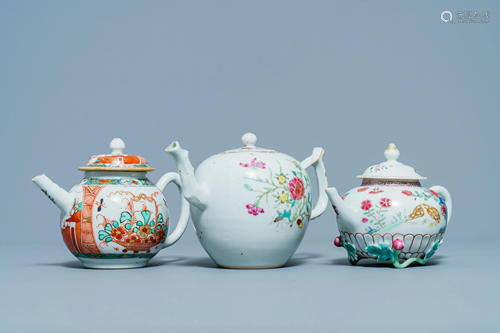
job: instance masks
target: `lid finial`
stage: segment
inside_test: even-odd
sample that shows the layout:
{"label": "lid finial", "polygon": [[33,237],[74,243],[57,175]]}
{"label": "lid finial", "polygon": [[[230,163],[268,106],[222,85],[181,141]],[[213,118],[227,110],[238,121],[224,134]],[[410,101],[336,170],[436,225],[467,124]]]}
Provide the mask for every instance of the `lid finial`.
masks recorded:
{"label": "lid finial", "polygon": [[125,150],[125,145],[124,141],[119,138],[116,138],[112,140],[110,144],[111,154],[118,155],[123,154],[124,148]]}
{"label": "lid finial", "polygon": [[245,147],[255,147],[256,141],[257,143],[257,138],[254,134],[249,132],[249,133],[244,134],[242,137],[242,143],[243,143]]}
{"label": "lid finial", "polygon": [[396,144],[391,143],[386,149],[384,153],[384,155],[388,161],[395,161],[399,158],[400,154],[399,150],[398,149],[395,145]]}

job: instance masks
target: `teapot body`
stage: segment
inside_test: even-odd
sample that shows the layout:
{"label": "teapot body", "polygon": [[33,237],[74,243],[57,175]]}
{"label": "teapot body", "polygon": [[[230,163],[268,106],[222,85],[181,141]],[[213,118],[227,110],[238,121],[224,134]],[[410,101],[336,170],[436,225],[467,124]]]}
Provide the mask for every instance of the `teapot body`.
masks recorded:
{"label": "teapot body", "polygon": [[432,257],[441,244],[452,213],[452,200],[448,191],[443,186],[434,186],[428,189],[421,186],[420,181],[427,178],[420,175],[417,170],[398,161],[400,153],[396,146],[391,143],[384,152],[387,161],[367,168],[363,174],[356,177],[363,180],[361,186],[351,190],[340,197],[335,187],[326,190],[336,212],[340,237],[335,238],[334,244],[347,250],[349,262],[354,265],[361,259],[372,258],[378,261],[391,261],[396,268],[404,268],[415,262],[426,265],[428,259]]}
{"label": "teapot body", "polygon": [[206,191],[207,205],[203,210],[191,205],[191,215],[196,233],[201,244],[217,265],[228,268],[270,268],[284,266],[296,251],[308,227],[312,209],[310,180],[308,174],[298,161],[287,155],[270,150],[261,150],[255,148],[230,151],[213,156],[206,160],[197,168],[195,175],[200,187]]}
{"label": "teapot body", "polygon": [[428,259],[438,247],[442,240],[447,226],[448,216],[448,209],[444,198],[433,190],[421,187],[419,182],[391,181],[365,181],[362,186],[353,189],[342,195],[342,200],[353,209],[354,213],[349,216],[349,221],[343,221],[341,216],[337,216],[338,227],[341,237],[341,243],[348,251],[350,262],[354,263],[363,258],[379,258],[379,252],[383,250],[382,242],[387,244],[388,250],[394,251],[394,241],[400,245],[396,257],[404,260],[412,258]]}
{"label": "teapot body", "polygon": [[169,219],[169,210],[163,192],[153,183],[147,179],[145,172],[132,173],[128,172],[86,172],[85,178],[73,187],[69,193],[73,201],[72,206],[68,213],[61,213],[60,226],[64,242],[73,255],[81,261],[84,267],[91,268],[133,268],[146,266],[149,260],[155,256],[162,246],[168,233]]}

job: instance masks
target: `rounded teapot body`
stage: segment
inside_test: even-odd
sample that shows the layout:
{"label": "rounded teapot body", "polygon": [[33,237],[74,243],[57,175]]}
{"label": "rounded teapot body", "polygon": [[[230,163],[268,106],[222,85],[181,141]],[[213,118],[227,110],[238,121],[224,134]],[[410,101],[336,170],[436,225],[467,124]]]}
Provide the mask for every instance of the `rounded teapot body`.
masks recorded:
{"label": "rounded teapot body", "polygon": [[[341,235],[343,246],[347,249],[350,261],[355,262],[364,258],[375,258],[379,260],[386,260],[396,254],[399,259],[407,259],[412,258],[429,259],[442,241],[447,226],[448,210],[445,200],[437,193],[431,189],[421,187],[419,182],[391,181],[365,181],[362,186],[352,189],[343,195],[342,199],[352,210],[350,215],[339,213],[336,206],[338,227]],[[398,251],[394,253],[396,247]]]}
{"label": "rounded teapot body", "polygon": [[194,173],[199,184],[206,192],[207,204],[203,210],[191,205],[191,216],[199,241],[216,264],[222,267],[239,268],[264,268],[279,267],[285,265],[297,249],[307,229],[312,208],[311,197],[311,185],[309,177],[298,161],[287,155],[270,150],[249,149],[229,151],[213,156],[202,163]]}
{"label": "rounded teapot body", "polygon": [[169,210],[163,193],[155,184],[148,180],[145,172],[85,172],[85,178],[73,187],[69,192],[73,202],[72,206],[68,213],[61,213],[61,230],[65,244],[72,253],[88,268],[126,268],[145,267],[148,262],[162,247],[168,233],[169,219]]}

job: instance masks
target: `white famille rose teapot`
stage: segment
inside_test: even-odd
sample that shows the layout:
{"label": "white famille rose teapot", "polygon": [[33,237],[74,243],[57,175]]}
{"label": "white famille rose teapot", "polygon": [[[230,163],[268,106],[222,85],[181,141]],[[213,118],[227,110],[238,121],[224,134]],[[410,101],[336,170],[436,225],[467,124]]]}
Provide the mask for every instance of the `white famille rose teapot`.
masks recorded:
{"label": "white famille rose teapot", "polygon": [[[337,220],[340,236],[335,239],[335,245],[346,249],[348,253],[348,261],[354,265],[362,258],[374,258],[380,261],[390,260],[394,266],[399,268],[406,267],[414,261],[424,265],[435,252],[441,243],[452,213],[452,201],[449,193],[444,187],[435,186],[428,189],[420,186],[420,180],[427,179],[419,175],[415,169],[398,162],[399,152],[394,144],[390,144],[384,153],[387,161],[370,167],[359,178],[363,179],[361,186],[350,190],[341,197],[335,188],[330,188],[326,190],[337,216]],[[406,260],[400,263],[399,259]]]}
{"label": "white famille rose teapot", "polygon": [[[199,240],[206,251],[218,266],[229,268],[271,268],[285,265],[298,248],[310,221],[324,213],[328,202],[325,191],[327,187],[327,179],[322,159],[323,149],[315,148],[311,157],[301,162],[289,156],[272,150],[255,147],[257,139],[253,133],[247,133],[242,138],[244,147],[224,152],[209,158],[202,163],[195,172],[188,158],[188,152],[180,147],[178,142],[173,142],[166,150],[174,159],[178,167],[185,197],[190,203],[192,220]],[[306,170],[310,166],[314,166],[318,180],[319,192],[318,202],[313,209],[311,198],[311,182]]]}
{"label": "white famille rose teapot", "polygon": [[182,198],[180,219],[173,234],[167,235],[170,223],[167,202],[162,192],[167,185],[172,182],[177,185],[182,196],[182,189],[178,174],[173,172],[165,174],[156,185],[147,179],[147,172],[156,170],[149,167],[146,160],[139,156],[122,154],[126,144],[120,139],[115,139],[110,144],[111,154],[92,156],[80,170],[85,171],[83,179],[68,192],[59,187],[43,174],[33,178],[33,182],[38,186],[61,211],[61,230],[64,242],[73,255],[79,259],[85,268],[131,268],[144,267],[160,250],[173,244],[181,237],[185,230],[189,219],[189,204]]}

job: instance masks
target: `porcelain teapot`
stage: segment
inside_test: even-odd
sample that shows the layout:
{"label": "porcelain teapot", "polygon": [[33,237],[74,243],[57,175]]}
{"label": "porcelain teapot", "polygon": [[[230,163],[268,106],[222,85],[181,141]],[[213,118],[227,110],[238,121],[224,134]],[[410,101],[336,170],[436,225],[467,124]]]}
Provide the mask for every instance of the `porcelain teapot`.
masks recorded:
{"label": "porcelain teapot", "polygon": [[[166,150],[173,158],[177,165],[185,197],[190,204],[191,216],[197,236],[205,250],[218,266],[228,268],[273,268],[285,265],[296,251],[309,225],[309,221],[320,216],[325,210],[329,200],[326,196],[327,180],[322,158],[323,148],[314,148],[312,156],[300,162],[289,156],[273,150],[256,147],[257,138],[254,134],[248,133],[242,136],[244,147],[223,152],[213,156],[202,162],[195,173],[188,156],[188,151],[181,149],[179,142],[173,142]],[[311,197],[311,181],[305,169],[313,165],[317,176],[319,191],[318,203],[313,207]]]}
{"label": "porcelain teapot", "polygon": [[142,156],[122,154],[126,144],[120,139],[116,138],[110,144],[111,154],[92,156],[80,170],[84,171],[84,178],[68,192],[57,185],[43,174],[35,177],[33,181],[61,211],[60,226],[64,242],[73,255],[81,261],[86,268],[104,268],[108,269],[144,267],[160,250],[177,242],[186,229],[189,219],[189,204],[182,198],[180,219],[173,233],[168,235],[170,223],[167,202],[163,194],[164,188],[170,183],[174,183],[182,194],[181,182],[178,174],[173,172],[165,174],[156,185],[148,179],[147,172],[154,171]]}
{"label": "porcelain teapot", "polygon": [[434,186],[428,189],[421,186],[420,181],[425,179],[413,168],[397,161],[400,154],[395,144],[390,144],[385,152],[386,161],[368,168],[362,175],[357,177],[363,179],[361,186],[350,190],[341,197],[335,188],[330,188],[326,190],[337,216],[337,220],[340,237],[336,238],[334,242],[336,246],[347,249],[349,262],[354,265],[360,260],[366,258],[374,258],[380,261],[390,260],[396,268],[403,268],[414,262],[425,264],[441,244],[452,214],[452,201],[449,193],[443,186]]}

